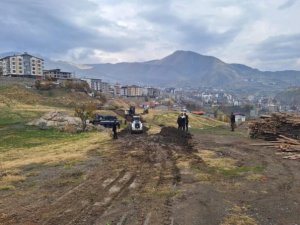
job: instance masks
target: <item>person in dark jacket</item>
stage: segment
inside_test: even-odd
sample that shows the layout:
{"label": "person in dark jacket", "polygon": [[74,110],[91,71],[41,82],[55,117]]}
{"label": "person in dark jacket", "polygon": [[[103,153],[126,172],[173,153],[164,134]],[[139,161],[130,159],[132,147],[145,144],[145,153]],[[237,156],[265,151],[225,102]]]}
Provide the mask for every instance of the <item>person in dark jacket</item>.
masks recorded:
{"label": "person in dark jacket", "polygon": [[179,115],[177,119],[178,129],[179,130],[183,129],[180,127],[182,126],[181,115]]}
{"label": "person in dark jacket", "polygon": [[118,136],[117,131],[118,125],[117,121],[115,121],[112,127],[113,135],[113,139],[118,139]]}
{"label": "person in dark jacket", "polygon": [[233,132],[235,128],[235,116],[232,111],[230,118],[231,127],[231,131]]}
{"label": "person in dark jacket", "polygon": [[189,118],[187,114],[185,113],[184,112],[185,120],[185,129],[188,133],[189,119]]}

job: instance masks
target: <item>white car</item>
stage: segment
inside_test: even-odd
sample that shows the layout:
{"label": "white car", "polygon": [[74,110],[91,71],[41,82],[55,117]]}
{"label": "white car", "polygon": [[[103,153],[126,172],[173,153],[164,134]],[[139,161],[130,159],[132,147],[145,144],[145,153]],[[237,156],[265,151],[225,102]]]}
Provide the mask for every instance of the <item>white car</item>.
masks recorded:
{"label": "white car", "polygon": [[139,116],[133,116],[133,118],[132,122],[130,126],[130,129],[131,133],[142,133],[143,131],[143,125]]}

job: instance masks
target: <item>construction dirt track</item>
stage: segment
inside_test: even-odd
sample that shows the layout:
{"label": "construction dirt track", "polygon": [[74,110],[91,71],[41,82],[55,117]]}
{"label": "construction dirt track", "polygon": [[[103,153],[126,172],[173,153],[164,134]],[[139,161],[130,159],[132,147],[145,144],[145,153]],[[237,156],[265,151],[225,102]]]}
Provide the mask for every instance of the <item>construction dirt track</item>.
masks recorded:
{"label": "construction dirt track", "polygon": [[[150,135],[146,133],[132,135],[125,131],[121,132],[118,139],[113,142],[109,156],[103,157],[100,163],[89,171],[85,180],[79,184],[62,192],[54,192],[52,197],[27,199],[23,201],[23,206],[14,205],[14,200],[7,198],[6,208],[0,211],[0,224],[13,224],[32,225],[36,224],[53,225],[159,225],[260,224],[276,224],[295,225],[300,223],[300,184],[299,161],[284,160],[276,155],[273,149],[251,146],[254,141],[245,137],[225,135],[201,134],[190,135],[169,127],[163,127],[160,133]],[[237,169],[229,175],[222,170],[215,171],[208,164],[215,158],[220,161],[226,159],[232,159]],[[200,152],[207,151],[207,157],[215,153],[212,158],[205,162],[205,155]],[[257,172],[248,179],[246,175]],[[245,223],[236,223],[241,220]]]}

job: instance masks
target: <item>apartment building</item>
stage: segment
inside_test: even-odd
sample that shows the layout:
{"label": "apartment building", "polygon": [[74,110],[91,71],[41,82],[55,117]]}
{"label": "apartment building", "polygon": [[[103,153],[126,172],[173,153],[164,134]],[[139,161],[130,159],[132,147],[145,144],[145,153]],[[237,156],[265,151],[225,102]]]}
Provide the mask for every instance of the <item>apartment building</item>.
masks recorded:
{"label": "apartment building", "polygon": [[128,93],[128,86],[122,86],[120,90],[120,95],[124,97],[127,97]]}
{"label": "apartment building", "polygon": [[113,86],[114,94],[116,96],[120,96],[121,94],[121,85],[117,83]]}
{"label": "apartment building", "polygon": [[160,96],[160,90],[156,88],[149,87],[148,89],[147,87],[147,96],[152,97],[150,98],[155,98]]}
{"label": "apartment building", "polygon": [[53,69],[49,70],[43,70],[43,73],[45,77],[59,79],[71,79],[72,77],[72,73],[70,72],[65,72],[60,70],[62,69]]}
{"label": "apartment building", "polygon": [[143,88],[136,85],[130,85],[132,86],[127,86],[127,96],[130,97],[134,97],[143,96]]}
{"label": "apartment building", "polygon": [[102,85],[102,79],[90,78],[84,78],[80,80],[86,81],[91,89],[91,90],[96,91],[101,91]]}
{"label": "apartment building", "polygon": [[40,78],[43,76],[44,60],[40,58],[31,55],[25,52],[24,54],[14,55],[5,57],[0,59],[0,69],[3,76],[19,77],[23,77]]}

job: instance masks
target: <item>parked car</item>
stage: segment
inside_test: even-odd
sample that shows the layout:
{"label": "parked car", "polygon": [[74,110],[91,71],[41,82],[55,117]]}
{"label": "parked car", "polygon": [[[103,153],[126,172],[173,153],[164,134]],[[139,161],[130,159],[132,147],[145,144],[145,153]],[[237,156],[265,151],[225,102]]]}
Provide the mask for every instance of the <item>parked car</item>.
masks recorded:
{"label": "parked car", "polygon": [[94,120],[92,120],[89,122],[95,125],[101,125],[108,128],[112,128],[114,123],[116,122],[118,127],[120,127],[120,122],[117,118],[116,116],[108,116],[100,115],[96,115]]}
{"label": "parked car", "polygon": [[143,124],[142,124],[140,116],[133,116],[133,119],[130,125],[130,128],[131,134],[136,133],[143,133]]}

